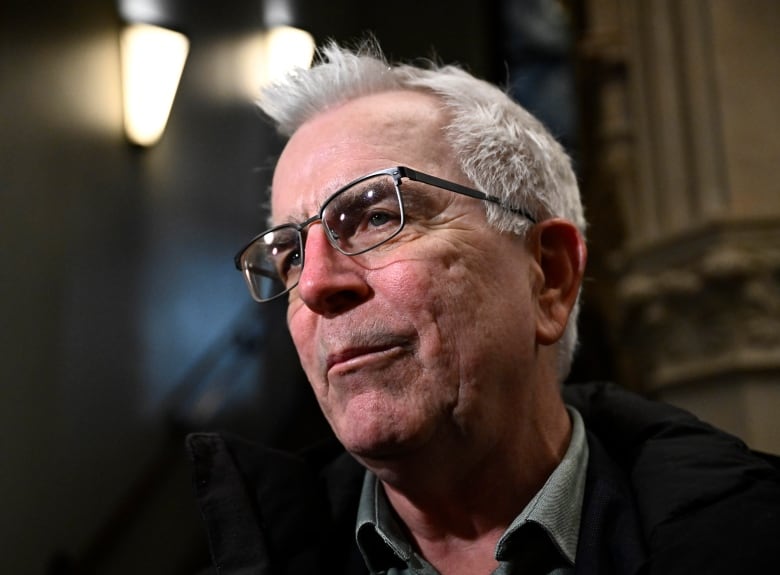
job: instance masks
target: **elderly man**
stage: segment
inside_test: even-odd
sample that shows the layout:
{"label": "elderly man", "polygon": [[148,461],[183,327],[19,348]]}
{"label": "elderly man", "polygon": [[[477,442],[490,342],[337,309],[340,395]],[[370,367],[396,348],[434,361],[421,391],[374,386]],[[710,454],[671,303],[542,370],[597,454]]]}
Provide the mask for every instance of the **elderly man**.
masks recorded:
{"label": "elderly man", "polygon": [[260,105],[289,139],[274,172],[271,211],[272,227],[255,238],[235,258],[257,302],[286,296],[289,329],[307,377],[338,442],[295,457],[256,448],[234,438],[205,434],[191,436],[197,487],[210,534],[212,554],[219,574],[274,573],[498,574],[759,572],[780,531],[778,473],[737,441],[672,408],[647,402],[608,386],[579,386],[561,395],[575,346],[578,296],[586,262],[585,225],[576,180],[566,154],[538,121],[496,88],[454,67],[389,66],[374,49],[352,53],[332,44],[323,50],[323,62],[265,91]]}

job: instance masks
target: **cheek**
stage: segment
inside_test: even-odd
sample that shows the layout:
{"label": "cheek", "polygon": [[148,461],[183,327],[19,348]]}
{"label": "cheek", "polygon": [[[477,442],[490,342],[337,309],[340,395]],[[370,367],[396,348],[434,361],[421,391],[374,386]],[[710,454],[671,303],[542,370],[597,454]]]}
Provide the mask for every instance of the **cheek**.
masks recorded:
{"label": "cheek", "polygon": [[408,259],[395,262],[391,265],[374,272],[373,284],[379,304],[406,324],[414,326],[418,336],[418,356],[423,368],[440,369],[444,366],[457,369],[457,355],[460,339],[473,328],[472,315],[476,306],[471,305],[469,275],[463,262],[449,262],[445,259],[427,258],[423,260]]}
{"label": "cheek", "polygon": [[512,270],[506,267],[507,263],[496,257],[495,252],[478,251],[465,244],[460,249],[448,252],[449,257],[441,257],[437,266],[429,267],[419,280],[419,285],[424,286],[425,295],[420,298],[428,303],[424,309],[417,310],[421,316],[427,313],[430,320],[436,327],[439,349],[431,347],[431,352],[441,352],[450,368],[458,370],[461,381],[474,379],[480,370],[491,369],[490,364],[505,361],[507,357],[530,354],[534,337],[534,321],[531,304],[531,284],[520,260]]}
{"label": "cheek", "polygon": [[296,305],[288,310],[287,324],[301,364],[308,378],[313,385],[316,383],[314,376],[317,363],[317,347],[316,328],[317,316],[310,312],[300,305]]}

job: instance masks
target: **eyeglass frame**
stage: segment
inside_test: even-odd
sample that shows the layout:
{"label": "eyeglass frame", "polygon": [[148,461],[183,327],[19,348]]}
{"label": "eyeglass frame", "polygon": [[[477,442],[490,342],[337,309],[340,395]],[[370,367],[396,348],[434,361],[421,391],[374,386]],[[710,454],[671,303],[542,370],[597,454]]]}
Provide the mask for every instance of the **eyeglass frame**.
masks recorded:
{"label": "eyeglass frame", "polygon": [[[272,227],[256,235],[235,254],[234,263],[237,270],[245,274],[249,271],[240,264],[243,254],[261,238],[270,233],[283,228],[293,228],[297,232],[301,249],[301,271],[305,263],[305,241],[304,230],[317,221],[323,221],[323,212],[335,197],[359,183],[378,176],[388,175],[393,178],[401,212],[401,220],[397,230],[392,234],[378,243],[355,252],[346,252],[335,243],[327,227],[325,235],[333,248],[347,256],[356,256],[372,250],[389,241],[401,232],[405,225],[405,212],[401,189],[402,179],[423,183],[461,195],[495,204],[536,224],[538,220],[525,209],[508,205],[499,198],[464,185],[421,172],[405,166],[397,166],[375,171],[353,180],[342,186],[323,201],[317,213],[300,223],[290,222]],[[299,278],[295,283],[276,295],[261,300],[255,297],[255,293],[250,284],[250,295],[259,303],[269,302],[288,293],[298,285]]]}

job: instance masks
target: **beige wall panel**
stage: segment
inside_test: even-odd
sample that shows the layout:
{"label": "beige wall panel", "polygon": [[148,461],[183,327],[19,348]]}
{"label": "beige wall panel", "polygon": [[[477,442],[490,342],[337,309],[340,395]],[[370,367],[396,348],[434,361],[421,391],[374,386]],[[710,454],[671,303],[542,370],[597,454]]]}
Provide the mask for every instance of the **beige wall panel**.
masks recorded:
{"label": "beige wall panel", "polygon": [[711,1],[717,72],[717,89],[720,95],[726,150],[726,167],[731,188],[731,204],[734,217],[754,216],[763,217],[780,215],[780,179],[777,174],[780,164],[780,30],[780,2],[769,0],[752,0],[730,1]]}

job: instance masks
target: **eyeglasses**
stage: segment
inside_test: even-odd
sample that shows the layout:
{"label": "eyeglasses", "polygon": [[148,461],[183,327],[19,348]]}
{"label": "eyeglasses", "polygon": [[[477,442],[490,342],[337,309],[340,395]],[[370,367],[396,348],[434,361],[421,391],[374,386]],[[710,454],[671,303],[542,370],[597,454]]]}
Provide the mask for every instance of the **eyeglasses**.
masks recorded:
{"label": "eyeglasses", "polygon": [[315,221],[321,221],[329,243],[343,255],[355,256],[377,248],[395,237],[403,230],[406,219],[403,195],[401,189],[403,179],[424,183],[442,189],[499,205],[535,223],[536,219],[523,209],[507,206],[498,198],[458,184],[405,167],[398,166],[370,173],[345,185],[325,200],[318,213],[299,224],[291,223],[276,226],[258,235],[237,253],[234,260],[237,269],[243,273],[253,299],[259,302],[267,302],[285,294],[297,286],[303,269],[306,228]]}

